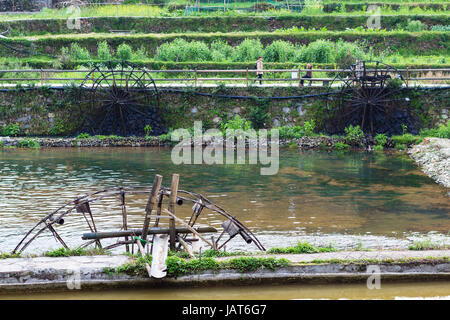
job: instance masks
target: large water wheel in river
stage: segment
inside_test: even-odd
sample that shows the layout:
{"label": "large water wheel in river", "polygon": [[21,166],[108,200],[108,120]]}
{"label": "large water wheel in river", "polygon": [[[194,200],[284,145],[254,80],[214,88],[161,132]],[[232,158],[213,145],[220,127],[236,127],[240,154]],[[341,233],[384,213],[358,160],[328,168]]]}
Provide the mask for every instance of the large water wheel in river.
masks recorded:
{"label": "large water wheel in river", "polygon": [[153,134],[162,134],[163,130],[158,110],[159,104],[159,97],[156,85],[149,72],[144,68],[126,61],[116,62],[109,62],[95,65],[82,82],[81,87],[89,91],[81,102],[84,106],[83,110],[90,110],[81,131],[96,134],[128,136],[133,135],[139,136],[144,135],[146,126],[150,126]]}
{"label": "large water wheel in river", "polygon": [[363,131],[372,135],[377,133],[396,134],[402,132],[402,124],[414,131],[413,115],[409,111],[409,98],[404,96],[404,89],[408,85],[396,68],[377,61],[361,61],[351,66],[351,74],[344,75],[338,74],[329,85],[326,97],[326,131],[330,134],[342,134],[348,125],[359,126]]}

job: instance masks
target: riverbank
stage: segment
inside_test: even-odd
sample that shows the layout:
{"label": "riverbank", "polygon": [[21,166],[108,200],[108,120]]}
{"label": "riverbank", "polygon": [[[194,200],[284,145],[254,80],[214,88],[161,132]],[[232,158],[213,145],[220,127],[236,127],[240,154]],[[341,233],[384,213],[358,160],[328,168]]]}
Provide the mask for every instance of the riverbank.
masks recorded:
{"label": "riverbank", "polygon": [[[208,269],[178,276],[156,279],[140,274],[129,274],[124,267],[133,263],[137,259],[126,255],[69,257],[57,258],[41,257],[35,258],[12,258],[0,260],[0,294],[26,290],[36,291],[82,289],[104,289],[118,287],[200,287],[229,284],[314,283],[346,283],[365,282],[373,273],[372,269],[376,268],[383,281],[413,281],[450,280],[450,263],[449,258],[450,250],[430,250],[428,251],[352,251],[306,254],[264,255],[250,256],[256,259],[283,259],[284,263],[272,268],[266,267],[246,270],[232,269]],[[243,257],[226,257],[224,258],[202,258],[211,261],[230,261]],[[123,270],[116,272],[111,270]]]}
{"label": "riverbank", "polygon": [[414,146],[408,150],[408,154],[418,163],[424,173],[431,177],[438,183],[450,189],[450,139],[436,138],[426,138],[419,144]]}

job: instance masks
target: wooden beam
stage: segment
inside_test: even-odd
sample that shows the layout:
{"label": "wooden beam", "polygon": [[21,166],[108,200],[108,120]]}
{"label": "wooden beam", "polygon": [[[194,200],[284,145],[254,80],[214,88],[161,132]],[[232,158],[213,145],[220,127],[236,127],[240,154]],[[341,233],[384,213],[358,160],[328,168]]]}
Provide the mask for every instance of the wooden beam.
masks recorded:
{"label": "wooden beam", "polygon": [[193,233],[195,234],[213,248],[214,248],[214,245],[208,240],[199,234],[195,229],[190,226],[186,222],[172,214],[171,212],[166,209],[165,208],[165,212],[170,215],[177,221],[182,224],[187,228]]}
{"label": "wooden beam", "polygon": [[148,232],[150,222],[150,218],[148,217],[152,214],[153,207],[159,194],[159,191],[161,187],[162,181],[162,176],[158,174],[155,177],[151,192],[149,196],[149,197],[145,211],[145,216],[144,225],[142,231],[142,240],[146,240]]}
{"label": "wooden beam", "polygon": [[169,210],[171,214],[169,215],[173,217],[173,218],[169,220],[169,224],[170,236],[169,241],[170,246],[170,250],[175,250],[176,235],[175,222],[175,212],[177,197],[179,182],[179,175],[177,174],[173,174],[172,177],[172,181],[170,194],[169,199]]}
{"label": "wooden beam", "polygon": [[[89,240],[109,238],[119,238],[127,236],[135,236],[133,235],[140,236],[142,233],[142,229],[133,229],[129,230],[114,231],[106,232],[102,232],[84,233],[82,237],[83,240]],[[192,229],[196,231],[193,233],[206,233],[217,232],[217,229],[210,227],[196,227],[195,229],[191,227],[189,228],[179,227],[175,230],[177,234],[192,233]],[[170,234],[169,228],[151,228],[148,230],[148,234]]]}

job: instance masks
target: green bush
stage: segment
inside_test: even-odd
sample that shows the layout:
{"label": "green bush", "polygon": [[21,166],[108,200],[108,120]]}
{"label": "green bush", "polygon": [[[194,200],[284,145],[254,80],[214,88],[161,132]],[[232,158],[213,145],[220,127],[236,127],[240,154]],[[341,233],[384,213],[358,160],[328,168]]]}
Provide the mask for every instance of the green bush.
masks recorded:
{"label": "green bush", "polygon": [[346,150],[350,148],[351,147],[347,144],[343,142],[336,142],[333,147],[336,150]]}
{"label": "green bush", "polygon": [[157,48],[155,59],[163,61],[174,61],[178,62],[195,61],[211,61],[211,55],[210,51],[208,47],[204,42],[198,41],[193,41],[189,42],[183,39],[178,38],[171,42],[165,43],[161,45]]}
{"label": "green bush", "polygon": [[212,61],[216,61],[219,62],[231,60],[233,51],[233,47],[229,45],[224,41],[220,39],[219,40],[215,40],[212,42],[210,47],[211,51],[211,57]]}
{"label": "green bush", "polygon": [[292,61],[295,55],[295,51],[296,49],[292,43],[286,41],[280,40],[276,40],[266,47],[262,56],[263,56],[264,61],[277,62],[287,62]]}
{"label": "green bush", "polygon": [[133,58],[133,54],[132,49],[128,44],[124,43],[123,43],[119,45],[117,49],[117,56],[120,60],[125,61],[130,60]]}
{"label": "green bush", "polygon": [[375,145],[373,148],[374,151],[379,151],[377,152],[382,151],[384,150],[384,147],[381,145]]}
{"label": "green bush", "polygon": [[450,25],[433,25],[435,26],[431,26],[430,30],[433,31],[450,31]]}
{"label": "green bush", "polygon": [[364,136],[364,132],[361,130],[359,125],[355,126],[351,125],[344,129],[345,131],[345,140],[350,143],[353,144],[361,144],[361,141]]}
{"label": "green bush", "polygon": [[78,60],[90,60],[90,54],[88,50],[79,46],[78,43],[72,43],[69,51],[69,55],[71,59]]}
{"label": "green bush", "polygon": [[111,52],[110,48],[107,42],[105,41],[98,43],[97,55],[98,59],[102,60],[107,61],[113,60],[113,56]]}
{"label": "green bush", "polygon": [[376,134],[375,139],[377,145],[383,147],[386,145],[387,141],[387,136],[384,134]]}
{"label": "green bush", "polygon": [[87,133],[81,133],[75,138],[78,139],[87,139],[91,138],[91,135]]}
{"label": "green bush", "polygon": [[333,42],[326,40],[321,39],[310,43],[308,46],[301,47],[299,54],[296,58],[296,61],[300,62],[311,63],[327,63],[334,62],[334,58],[335,46]]}
{"label": "green bush", "polygon": [[258,57],[263,55],[264,50],[261,41],[258,39],[249,39],[247,38],[234,48],[232,59],[234,61],[257,61]]}
{"label": "green bush", "polygon": [[7,124],[1,131],[1,135],[4,136],[17,136],[20,132],[20,128],[18,124]]}
{"label": "green bush", "polygon": [[241,118],[239,115],[235,115],[235,117],[229,120],[225,123],[222,123],[221,126],[222,131],[225,132],[227,129],[232,130],[238,130],[240,129],[245,131],[251,129],[252,125],[250,121],[246,120],[245,118]]}
{"label": "green bush", "polygon": [[423,31],[427,29],[427,26],[420,21],[418,20],[408,20],[408,22],[405,29],[410,32],[418,32]]}
{"label": "green bush", "polygon": [[39,143],[37,139],[23,139],[18,141],[18,147],[23,148],[34,148],[36,149],[40,147]]}
{"label": "green bush", "polygon": [[445,138],[450,139],[450,121],[448,121],[446,125],[442,124],[437,128],[427,129],[422,129],[419,134],[422,137],[432,137]]}
{"label": "green bush", "polygon": [[304,135],[307,136],[312,136],[316,133],[314,133],[316,126],[314,119],[309,120],[311,121],[305,121],[303,127]]}

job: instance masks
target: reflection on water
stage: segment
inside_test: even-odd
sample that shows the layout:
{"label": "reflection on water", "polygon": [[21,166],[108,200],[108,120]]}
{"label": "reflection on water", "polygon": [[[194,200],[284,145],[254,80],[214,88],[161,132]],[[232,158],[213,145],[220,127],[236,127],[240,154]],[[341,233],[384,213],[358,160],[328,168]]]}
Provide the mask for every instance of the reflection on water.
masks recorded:
{"label": "reflection on water", "polygon": [[338,284],[334,285],[320,284],[261,285],[257,286],[226,286],[202,288],[173,288],[108,290],[102,289],[101,294],[95,291],[75,290],[53,293],[34,293],[7,295],[0,295],[0,299],[30,299],[34,300],[41,299],[77,299],[94,300],[98,299],[107,300],[191,300],[276,300],[299,299],[412,299],[450,299],[450,282],[382,283],[380,289],[369,290],[364,282],[357,284]]}
{"label": "reflection on water", "polygon": [[[201,193],[225,208],[261,236],[265,246],[294,244],[298,239],[320,239],[338,246],[343,243],[375,239],[371,246],[385,246],[392,241],[405,246],[405,235],[432,233],[448,241],[450,201],[444,189],[420,172],[412,160],[405,156],[362,153],[341,153],[280,151],[280,170],[276,176],[260,176],[260,165],[174,165],[171,161],[169,148],[114,148],[74,149],[8,150],[0,151],[0,251],[11,250],[21,237],[39,218],[79,195],[110,187],[151,184],[156,173],[164,175],[164,184],[168,186],[171,173],[179,173],[181,177],[180,188]],[[111,199],[103,206],[100,221],[104,229],[116,229],[120,227],[121,219],[115,199]],[[78,242],[82,233],[86,231],[83,221],[75,217],[61,228],[62,235],[71,237]],[[130,223],[138,228],[142,222],[143,208],[142,199],[130,199]],[[202,223],[220,226],[216,216],[203,216]],[[40,249],[56,246],[56,242],[48,235],[44,245],[40,244]]]}

